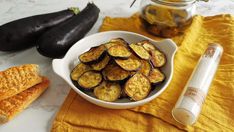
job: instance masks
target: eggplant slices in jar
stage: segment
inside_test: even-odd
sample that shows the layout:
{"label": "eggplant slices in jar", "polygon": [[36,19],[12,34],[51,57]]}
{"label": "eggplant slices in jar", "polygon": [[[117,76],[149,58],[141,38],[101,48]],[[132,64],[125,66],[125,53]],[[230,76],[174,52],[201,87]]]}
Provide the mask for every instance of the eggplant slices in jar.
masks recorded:
{"label": "eggplant slices in jar", "polygon": [[99,46],[93,47],[79,56],[80,63],[72,70],[71,74],[71,78],[75,84],[79,88],[84,90],[88,90],[93,92],[96,98],[104,101],[113,102],[119,99],[120,97],[125,98],[129,98],[134,101],[138,101],[146,98],[152,90],[153,86],[160,83],[164,81],[166,77],[160,69],[162,67],[166,64],[166,57],[163,52],[157,49],[149,40],[145,40],[135,43],[128,44],[124,39],[120,38],[115,38],[106,43]]}

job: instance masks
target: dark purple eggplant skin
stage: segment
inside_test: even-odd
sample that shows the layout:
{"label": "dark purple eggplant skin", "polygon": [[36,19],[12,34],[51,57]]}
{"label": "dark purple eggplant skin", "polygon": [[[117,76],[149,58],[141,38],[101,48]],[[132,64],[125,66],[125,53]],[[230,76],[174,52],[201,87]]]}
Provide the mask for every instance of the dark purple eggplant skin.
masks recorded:
{"label": "dark purple eggplant skin", "polygon": [[65,10],[64,10],[52,13],[37,15],[20,19],[7,23],[1,26],[0,27],[0,51],[16,51],[25,49],[33,46],[36,44],[36,40],[47,30],[71,18],[76,14],[71,10],[69,9]]}
{"label": "dark purple eggplant skin", "polygon": [[52,58],[62,58],[66,53],[72,45],[73,45],[79,40],[85,36],[87,32],[91,29],[98,19],[100,10],[99,9],[96,5],[92,3],[88,3],[86,7],[77,15],[65,22],[53,28],[42,35],[39,39],[37,43],[37,49],[40,54],[47,57]]}

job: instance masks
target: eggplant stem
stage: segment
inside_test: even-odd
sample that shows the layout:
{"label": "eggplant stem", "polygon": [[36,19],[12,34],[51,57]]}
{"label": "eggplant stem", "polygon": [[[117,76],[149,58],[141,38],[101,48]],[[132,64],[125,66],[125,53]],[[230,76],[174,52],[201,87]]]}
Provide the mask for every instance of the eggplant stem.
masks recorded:
{"label": "eggplant stem", "polygon": [[73,11],[73,12],[76,16],[80,11],[78,7],[70,7],[69,10]]}

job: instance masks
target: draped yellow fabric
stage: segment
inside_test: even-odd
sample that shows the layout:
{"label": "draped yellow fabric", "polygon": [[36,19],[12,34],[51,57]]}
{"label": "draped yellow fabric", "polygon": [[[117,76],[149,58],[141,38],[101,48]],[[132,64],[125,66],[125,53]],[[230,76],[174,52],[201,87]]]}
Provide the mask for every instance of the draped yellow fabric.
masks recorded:
{"label": "draped yellow fabric", "polygon": [[[179,48],[176,54],[174,63],[175,63],[173,79],[168,87],[161,95],[151,102],[139,107],[127,110],[114,110],[102,108],[88,102],[83,99],[72,90],[70,92],[54,121],[51,131],[54,132],[68,131],[72,132],[81,131],[112,131],[135,132],[173,131],[226,131],[224,132],[234,131],[234,18],[230,15],[220,15],[209,17],[195,16],[191,25],[183,35],[172,38],[177,44]],[[184,87],[200,56],[204,51],[208,44],[214,42],[223,45],[224,51],[223,56],[219,67],[201,111],[201,113],[196,123],[192,126],[184,126],[177,123],[171,116],[171,111],[174,106]],[[106,17],[99,31],[122,30],[134,32],[147,36],[156,40],[163,39],[148,34],[144,29],[138,15],[136,14],[129,18],[114,18]]]}

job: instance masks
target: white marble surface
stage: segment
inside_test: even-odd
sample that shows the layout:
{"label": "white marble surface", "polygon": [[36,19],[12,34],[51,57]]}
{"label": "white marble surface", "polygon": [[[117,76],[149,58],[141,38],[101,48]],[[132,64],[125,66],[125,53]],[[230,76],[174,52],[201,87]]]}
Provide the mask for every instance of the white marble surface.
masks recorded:
{"label": "white marble surface", "polygon": [[[32,48],[26,50],[14,53],[8,53],[0,52],[0,70],[3,70],[11,66],[28,63],[34,63],[39,64],[42,74],[47,76],[51,81],[51,85],[49,89],[37,100],[19,115],[8,123],[0,126],[0,132],[42,132],[49,131],[54,117],[59,108],[67,95],[70,88],[63,80],[53,73],[51,65],[51,59],[46,58],[37,53],[36,48]],[[130,3],[131,5],[132,0],[0,0],[0,25],[13,20],[28,16],[62,10],[68,7],[75,6],[82,8],[84,8],[87,2],[94,2],[101,10],[100,16],[97,22],[93,28],[88,34],[92,34],[97,32],[102,21],[105,16],[114,16],[112,17],[120,16],[124,17],[129,16],[133,13],[137,11],[139,6],[140,0],[138,0],[132,8],[129,8]],[[199,2],[197,6],[197,13],[207,16],[208,15],[214,15],[224,13],[234,14],[234,0],[211,0],[207,3]]]}

